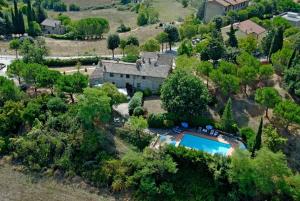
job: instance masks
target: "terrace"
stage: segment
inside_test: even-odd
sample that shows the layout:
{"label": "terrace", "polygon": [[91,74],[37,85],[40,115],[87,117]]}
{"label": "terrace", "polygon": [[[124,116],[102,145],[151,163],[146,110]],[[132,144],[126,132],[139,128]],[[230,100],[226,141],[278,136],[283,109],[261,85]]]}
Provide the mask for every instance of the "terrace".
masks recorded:
{"label": "terrace", "polygon": [[231,156],[235,149],[240,148],[245,150],[245,145],[238,139],[231,134],[226,133],[222,131],[214,129],[209,125],[204,128],[197,128],[197,129],[181,127],[176,127],[172,129],[167,130],[155,129],[155,131],[151,131],[158,134],[156,140],[150,145],[157,149],[165,145],[169,144],[173,145],[177,147],[179,146],[183,146],[187,148],[206,152],[212,154],[219,154],[227,156]]}

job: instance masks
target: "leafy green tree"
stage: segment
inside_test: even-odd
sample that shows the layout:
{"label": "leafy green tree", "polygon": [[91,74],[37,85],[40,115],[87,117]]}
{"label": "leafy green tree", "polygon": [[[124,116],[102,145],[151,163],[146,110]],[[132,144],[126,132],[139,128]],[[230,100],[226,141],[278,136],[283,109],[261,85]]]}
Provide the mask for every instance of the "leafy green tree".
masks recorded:
{"label": "leafy green tree", "polygon": [[21,74],[24,67],[25,69],[25,65],[28,65],[22,61],[18,60],[16,60],[14,61],[8,66],[7,73],[9,77],[13,77],[17,78],[19,85],[21,84],[21,77],[22,75]]}
{"label": "leafy green tree", "polygon": [[213,70],[210,76],[210,77],[221,91],[224,96],[228,97],[235,93],[237,93],[239,90],[239,86],[240,82],[239,78],[233,75],[229,74],[223,74],[219,71],[217,70]]}
{"label": "leafy green tree", "polygon": [[112,50],[112,57],[114,60],[114,50],[119,47],[120,41],[119,35],[115,34],[112,34],[108,36],[107,41],[107,48],[111,50]]}
{"label": "leafy green tree", "polygon": [[203,83],[195,76],[191,75],[186,72],[182,71],[177,71],[172,74],[167,79],[162,86],[161,93],[161,97],[164,108],[169,112],[176,114],[181,117],[186,118],[191,118],[196,116],[200,116],[206,108],[209,98],[209,94],[207,89]]}
{"label": "leafy green tree", "polygon": [[255,97],[255,101],[259,103],[265,107],[266,109],[266,110],[265,114],[268,119],[268,109],[270,108],[274,108],[281,100],[281,98],[277,90],[271,87],[263,87],[265,88],[261,88],[257,90],[256,89]]}
{"label": "leafy green tree", "polygon": [[69,95],[72,102],[73,103],[75,102],[74,95],[76,93],[82,93],[84,88],[86,88],[88,85],[88,77],[78,72],[71,75],[64,75],[59,78],[57,82],[56,87],[63,92],[67,93]]}
{"label": "leafy green tree", "polygon": [[285,155],[281,152],[274,153],[269,150],[263,147],[257,154],[255,158],[250,158],[248,152],[239,150],[235,151],[232,157],[231,168],[229,172],[230,179],[233,183],[238,185],[238,191],[240,195],[244,199],[250,200],[255,199],[263,199],[267,197],[271,199],[279,200],[286,195],[286,188],[294,188],[288,184],[287,178],[291,176],[291,171],[288,167],[286,160]]}
{"label": "leafy green tree", "polygon": [[5,102],[10,100],[12,101],[16,101],[20,100],[20,99],[22,95],[18,87],[16,87],[13,81],[6,78],[2,76],[0,76],[0,107],[3,106]]}
{"label": "leafy green tree", "polygon": [[1,120],[0,129],[0,136],[7,136],[11,134],[18,134],[18,132],[21,127],[23,121],[22,117],[22,113],[24,108],[23,104],[20,102],[15,102],[11,100],[10,100],[6,102],[2,108],[0,108],[0,122]]}
{"label": "leafy green tree", "polygon": [[191,57],[193,53],[193,49],[191,41],[187,40],[184,40],[180,45],[177,51],[178,53],[178,55],[184,55],[184,54],[190,57],[190,55]]}
{"label": "leafy green tree", "polygon": [[127,46],[131,45],[135,46],[139,46],[139,41],[137,37],[131,35],[131,37],[130,35],[127,39],[127,45],[126,43]]}
{"label": "leafy green tree", "polygon": [[38,63],[42,64],[44,62],[44,58],[47,54],[48,56],[48,50],[45,44],[45,40],[40,38],[37,39],[37,40],[33,42],[28,39],[25,39],[22,43],[20,51],[23,56],[23,58],[22,60],[26,63]]}
{"label": "leafy green tree", "polygon": [[263,123],[263,118],[261,118],[258,130],[256,136],[254,145],[252,151],[251,156],[253,157],[255,156],[255,152],[259,150],[261,148],[262,144],[262,139]]}
{"label": "leafy green tree", "polygon": [[247,52],[243,52],[237,56],[236,60],[239,66],[246,66],[253,67],[255,70],[259,71],[257,70],[259,69],[261,65],[259,60]]}
{"label": "leafy green tree", "polygon": [[207,47],[204,51],[208,54],[209,58],[213,60],[215,64],[219,59],[221,59],[224,54],[225,50],[224,46],[222,42],[216,38],[212,38],[214,39],[211,39]]}
{"label": "leafy green tree", "polygon": [[173,25],[166,25],[164,29],[164,31],[168,36],[169,49],[171,52],[172,48],[171,47],[173,43],[174,43],[178,41],[179,41],[179,33],[177,27],[176,27]]}
{"label": "leafy green tree", "polygon": [[176,164],[173,160],[171,156],[164,153],[160,151],[155,151],[152,149],[146,148],[143,153],[133,152],[129,152],[122,158],[121,163],[124,166],[120,166],[118,163],[110,164],[106,164],[109,165],[105,167],[105,172],[107,172],[107,175],[112,175],[115,171],[116,175],[113,181],[112,186],[114,190],[120,190],[128,188],[133,188],[137,189],[136,196],[137,199],[154,200],[171,200],[175,195],[175,190],[169,178],[177,172]]}
{"label": "leafy green tree", "polygon": [[224,131],[229,132],[234,132],[235,130],[234,125],[236,124],[234,118],[232,108],[232,101],[230,97],[229,100],[228,100],[223,113],[222,115],[221,122],[221,126]]}
{"label": "leafy green tree", "polygon": [[109,29],[109,23],[106,19],[102,18],[84,18],[74,23],[74,30],[76,38],[83,39],[88,39],[96,37],[98,37],[102,38],[104,33],[108,33]]}
{"label": "leafy green tree", "polygon": [[284,79],[283,77],[285,87],[288,89],[290,93],[299,97],[300,97],[300,76],[299,78],[300,72],[300,65],[298,65],[294,67],[289,69],[285,70],[284,75]]}
{"label": "leafy green tree", "polygon": [[137,146],[140,150],[145,146],[143,146],[141,137],[143,130],[147,128],[148,126],[147,120],[142,117],[143,116],[135,117],[137,116],[132,116],[128,121],[128,126],[134,131],[138,138],[138,141]]}
{"label": "leafy green tree", "polygon": [[245,143],[246,143],[247,147],[248,150],[252,150],[254,145],[255,141],[256,134],[254,130],[249,127],[244,127],[246,128],[241,128],[240,131],[239,130],[241,136]]}
{"label": "leafy green tree", "polygon": [[43,105],[37,100],[31,100],[26,106],[23,112],[22,116],[25,121],[31,126],[32,126],[35,120],[39,118],[42,114],[42,109]]}
{"label": "leafy green tree", "polygon": [[111,118],[111,113],[110,98],[104,93],[100,90],[92,88],[86,88],[83,92],[83,96],[79,98],[78,107],[79,107],[78,111],[78,115],[80,119],[87,128],[97,128],[97,126],[102,126],[106,123],[108,123]]}
{"label": "leafy green tree", "polygon": [[220,17],[215,17],[213,20],[215,27],[215,28],[217,31],[221,31],[221,29],[223,25],[223,19]]}
{"label": "leafy green tree", "polygon": [[37,83],[38,87],[45,88],[49,88],[51,90],[51,94],[53,94],[54,85],[55,85],[57,81],[60,77],[61,76],[60,72],[53,70],[49,70],[46,68],[43,69],[43,70],[38,73],[37,78]]}
{"label": "leafy green tree", "polygon": [[300,106],[293,102],[289,100],[285,101],[283,101],[277,104],[274,109],[274,113],[278,119],[282,122],[286,129],[292,124],[300,124]]}
{"label": "leafy green tree", "polygon": [[127,45],[127,41],[123,39],[120,39],[120,44],[119,45],[122,50],[123,58],[124,56],[124,52]]}
{"label": "leafy green tree", "polygon": [[34,87],[35,94],[37,95],[37,89],[39,86],[38,80],[39,74],[40,74],[44,71],[47,70],[47,67],[40,64],[30,63],[31,64],[26,64],[21,71],[21,76],[26,83]]}
{"label": "leafy green tree", "polygon": [[207,80],[207,83],[206,84],[208,89],[209,76],[213,69],[213,67],[212,63],[211,63],[207,61],[203,61],[205,62],[201,62],[199,66],[198,64],[196,71],[197,69],[197,72],[205,76],[206,76]]}
{"label": "leafy green tree", "polygon": [[244,85],[244,92],[248,97],[247,90],[247,86],[254,84],[256,80],[257,76],[257,71],[252,67],[246,66],[241,67],[243,68],[238,69],[238,75],[240,79],[242,85]]}
{"label": "leafy green tree", "polygon": [[256,50],[257,50],[258,43],[257,39],[253,36],[249,35],[251,36],[248,36],[239,40],[238,45],[239,43],[239,48],[249,53],[250,54],[251,54]]}
{"label": "leafy green tree", "polygon": [[227,32],[228,38],[229,36],[227,43],[230,45],[228,46],[235,47],[237,48],[238,46],[238,41],[236,37],[235,32],[238,31],[234,29],[233,24],[231,24],[230,29],[230,30],[231,31]]}
{"label": "leafy green tree", "polygon": [[272,127],[273,126],[269,125],[263,129],[263,138],[262,136],[263,141],[263,145],[269,148],[271,151],[276,152],[280,150],[283,144],[284,145],[286,143],[287,139],[281,136],[280,135],[277,131],[277,129]]}
{"label": "leafy green tree", "polygon": [[157,42],[158,40],[161,45],[161,49],[163,53],[164,50],[164,43],[168,42],[168,34],[164,32],[162,32],[156,36]]}
{"label": "leafy green tree", "polygon": [[[287,69],[293,53],[293,52],[294,51],[289,48],[284,48],[274,53],[273,53],[271,58],[273,67],[277,74],[282,75],[286,68]],[[291,63],[290,65],[292,65]],[[293,64],[293,61],[292,62]]]}
{"label": "leafy green tree", "polygon": [[68,108],[67,109],[67,104],[62,99],[58,97],[54,97],[50,99],[49,100],[47,103],[47,110],[48,108],[51,112],[56,113],[62,113],[66,112]]}
{"label": "leafy green tree", "polygon": [[272,65],[261,65],[259,68],[259,73],[258,71],[259,76],[259,80],[261,81],[265,81],[271,78],[271,77],[274,73],[274,69]]}
{"label": "leafy green tree", "polygon": [[16,55],[16,59],[18,59],[18,51],[20,48],[21,44],[19,40],[18,39],[14,39],[10,41],[9,45],[10,49],[15,50]]}
{"label": "leafy green tree", "polygon": [[146,52],[155,52],[160,51],[160,46],[159,42],[155,39],[150,39],[146,41],[142,46],[142,50]]}
{"label": "leafy green tree", "polygon": [[111,106],[121,104],[119,103],[123,103],[127,101],[127,97],[123,94],[119,92],[116,86],[117,85],[115,85],[111,83],[104,83],[101,88],[102,91],[105,92],[108,97],[110,97],[111,101]]}

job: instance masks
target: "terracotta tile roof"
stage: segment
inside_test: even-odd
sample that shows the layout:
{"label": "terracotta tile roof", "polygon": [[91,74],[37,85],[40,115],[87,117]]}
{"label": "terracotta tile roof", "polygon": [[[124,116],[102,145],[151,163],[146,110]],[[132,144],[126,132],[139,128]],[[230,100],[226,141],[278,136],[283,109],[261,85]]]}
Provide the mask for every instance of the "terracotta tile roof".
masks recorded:
{"label": "terracotta tile roof", "polygon": [[265,30],[267,29],[265,29],[259,25],[250,20],[245,20],[247,21],[244,21],[237,23],[234,24],[234,27],[239,29],[241,31],[247,34],[255,33],[255,34],[259,35],[267,31]]}

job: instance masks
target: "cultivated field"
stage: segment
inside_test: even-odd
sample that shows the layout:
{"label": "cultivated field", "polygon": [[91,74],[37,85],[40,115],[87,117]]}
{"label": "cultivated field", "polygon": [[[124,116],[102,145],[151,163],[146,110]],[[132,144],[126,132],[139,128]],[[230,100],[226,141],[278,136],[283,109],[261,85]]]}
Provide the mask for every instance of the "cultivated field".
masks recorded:
{"label": "cultivated field", "polygon": [[63,2],[64,2],[69,5],[69,4],[74,3],[78,5],[83,9],[90,7],[95,7],[100,5],[109,4],[113,3],[115,1],[113,0],[63,0]]}

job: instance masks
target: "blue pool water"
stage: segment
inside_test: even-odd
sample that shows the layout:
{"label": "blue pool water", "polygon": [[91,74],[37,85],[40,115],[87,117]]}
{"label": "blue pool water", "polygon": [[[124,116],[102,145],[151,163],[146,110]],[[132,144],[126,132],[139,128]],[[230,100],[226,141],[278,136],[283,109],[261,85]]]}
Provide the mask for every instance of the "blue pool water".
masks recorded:
{"label": "blue pool water", "polygon": [[228,151],[231,147],[231,145],[204,138],[197,136],[196,136],[189,134],[184,134],[184,135],[180,143],[181,146],[183,146],[194,149],[199,150],[212,154],[216,154],[216,153],[224,155],[226,155]]}

